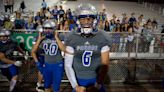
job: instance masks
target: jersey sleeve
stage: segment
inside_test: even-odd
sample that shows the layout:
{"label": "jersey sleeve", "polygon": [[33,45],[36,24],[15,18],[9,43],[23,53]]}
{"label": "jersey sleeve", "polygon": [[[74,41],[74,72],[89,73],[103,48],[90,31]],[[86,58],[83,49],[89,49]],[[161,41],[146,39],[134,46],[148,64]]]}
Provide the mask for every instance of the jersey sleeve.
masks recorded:
{"label": "jersey sleeve", "polygon": [[[16,49],[18,46],[17,42],[11,41],[10,42],[9,41],[7,45],[5,45],[4,50],[5,55],[7,56],[11,56],[14,50],[16,50]],[[6,49],[6,50],[5,51],[5,49]]]}
{"label": "jersey sleeve", "polygon": [[102,34],[104,38],[104,45],[106,45],[110,47],[111,47],[112,43],[112,38],[107,32],[103,31]]}
{"label": "jersey sleeve", "polygon": [[65,43],[66,46],[71,46],[72,48],[73,43],[73,39],[75,39],[73,33],[71,32],[69,33],[65,36],[65,41],[64,39]]}
{"label": "jersey sleeve", "polygon": [[61,33],[59,33],[59,39],[62,41],[64,41],[65,37],[65,35]]}

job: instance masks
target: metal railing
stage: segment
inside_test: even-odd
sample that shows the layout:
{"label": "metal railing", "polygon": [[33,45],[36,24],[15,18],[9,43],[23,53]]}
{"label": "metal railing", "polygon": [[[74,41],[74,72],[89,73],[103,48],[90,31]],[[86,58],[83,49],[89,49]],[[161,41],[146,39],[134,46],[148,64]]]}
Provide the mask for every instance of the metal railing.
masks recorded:
{"label": "metal railing", "polygon": [[[108,33],[110,37],[112,42],[111,46],[111,50],[110,51],[111,55],[109,55],[113,58],[129,58],[133,57],[136,58],[159,59],[161,58],[162,60],[164,57],[164,34],[160,33],[145,34],[133,33],[129,34],[128,32],[106,32]],[[28,34],[27,36],[30,34],[32,35],[38,33],[36,30],[32,30],[20,29],[16,30],[18,31],[14,31],[12,32],[17,34],[17,36],[21,36],[22,35],[24,36],[22,36],[23,41],[27,41],[23,39],[25,36],[21,33]],[[57,32],[61,32],[66,34],[71,31],[67,31],[57,30]],[[19,38],[15,37],[15,39],[20,39],[20,37]],[[26,44],[30,42],[25,42]],[[20,35],[19,34],[20,32]],[[29,37],[26,37],[27,38]]]}

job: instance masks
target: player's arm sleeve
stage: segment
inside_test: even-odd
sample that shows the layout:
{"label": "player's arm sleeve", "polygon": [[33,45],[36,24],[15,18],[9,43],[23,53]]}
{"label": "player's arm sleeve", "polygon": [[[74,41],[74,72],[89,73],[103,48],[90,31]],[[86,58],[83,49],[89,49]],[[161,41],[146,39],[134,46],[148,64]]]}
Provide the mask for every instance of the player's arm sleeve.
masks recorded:
{"label": "player's arm sleeve", "polygon": [[[72,87],[74,88],[78,85],[77,82],[75,75],[75,73],[72,67],[73,63],[73,59],[74,57],[73,52],[74,54],[74,49],[72,47],[68,46],[66,46],[66,50],[70,53],[65,53],[65,70],[67,77],[68,78],[70,82]],[[71,53],[73,54],[70,54]]]}
{"label": "player's arm sleeve", "polygon": [[109,57],[110,49],[110,48],[107,44],[105,47],[104,45],[101,49],[101,59],[102,65],[106,65],[109,66],[109,61],[110,55]]}
{"label": "player's arm sleeve", "polygon": [[101,53],[108,52],[109,52],[110,48],[107,44],[105,47],[104,45],[101,49]]}

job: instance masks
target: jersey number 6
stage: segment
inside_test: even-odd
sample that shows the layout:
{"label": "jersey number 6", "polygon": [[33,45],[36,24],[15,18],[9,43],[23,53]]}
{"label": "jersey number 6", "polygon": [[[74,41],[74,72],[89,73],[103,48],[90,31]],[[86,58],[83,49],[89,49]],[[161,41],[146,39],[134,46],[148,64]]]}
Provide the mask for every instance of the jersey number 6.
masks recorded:
{"label": "jersey number 6", "polygon": [[92,51],[85,51],[82,56],[82,60],[83,66],[88,67],[89,67],[91,63]]}

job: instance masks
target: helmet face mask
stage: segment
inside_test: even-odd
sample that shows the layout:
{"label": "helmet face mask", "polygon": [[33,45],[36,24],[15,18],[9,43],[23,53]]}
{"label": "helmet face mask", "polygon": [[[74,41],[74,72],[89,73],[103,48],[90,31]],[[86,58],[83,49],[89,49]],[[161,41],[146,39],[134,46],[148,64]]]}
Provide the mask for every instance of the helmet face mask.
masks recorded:
{"label": "helmet face mask", "polygon": [[88,17],[90,18],[87,17],[85,18],[81,18],[79,19],[81,27],[81,33],[88,34],[92,32],[93,28],[93,18]]}
{"label": "helmet face mask", "polygon": [[52,28],[43,28],[44,32],[43,30],[43,34],[47,37],[45,38],[53,38],[53,32],[54,32]]}
{"label": "helmet face mask", "polygon": [[43,32],[48,33],[50,33],[54,31],[53,28],[43,28]]}
{"label": "helmet face mask", "polygon": [[9,39],[9,37],[7,36],[0,36],[0,40],[2,43],[6,43]]}

